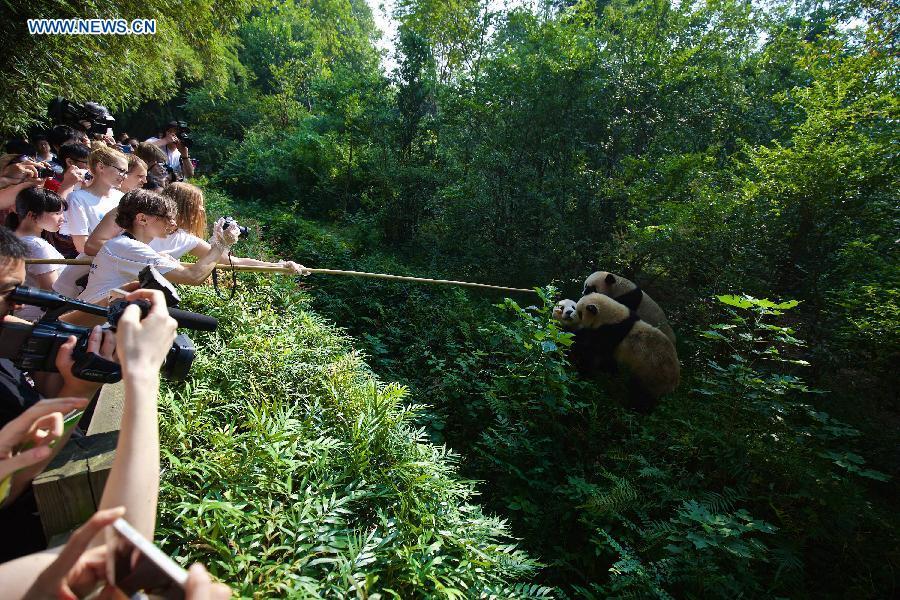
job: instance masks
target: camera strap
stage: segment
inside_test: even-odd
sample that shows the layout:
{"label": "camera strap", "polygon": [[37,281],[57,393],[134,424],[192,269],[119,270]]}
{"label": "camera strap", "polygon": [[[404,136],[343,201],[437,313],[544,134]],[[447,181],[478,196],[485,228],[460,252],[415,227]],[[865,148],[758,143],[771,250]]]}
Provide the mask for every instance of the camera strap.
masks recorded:
{"label": "camera strap", "polygon": [[226,299],[224,294],[220,292],[218,284],[218,269],[214,268],[212,274],[213,288],[218,298],[230,302],[234,297],[236,293],[237,285],[236,269],[234,267],[231,250],[228,253],[228,259],[232,275],[232,284],[230,292],[227,299]]}

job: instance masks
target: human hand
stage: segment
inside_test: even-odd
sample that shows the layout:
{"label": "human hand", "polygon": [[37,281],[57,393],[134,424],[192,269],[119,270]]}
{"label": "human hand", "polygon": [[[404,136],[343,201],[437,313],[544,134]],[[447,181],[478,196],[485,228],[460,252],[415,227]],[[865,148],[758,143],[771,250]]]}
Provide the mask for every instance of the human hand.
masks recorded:
{"label": "human hand", "polygon": [[64,172],[62,181],[60,185],[60,189],[64,189],[73,187],[77,184],[80,184],[84,182],[84,178],[88,171],[80,168],[74,165],[70,165]]}
{"label": "human hand", "polygon": [[6,178],[15,183],[19,183],[27,179],[38,179],[38,168],[44,166],[43,163],[37,163],[31,160],[23,160],[21,161],[8,164],[3,170],[2,175]]}
{"label": "human hand", "polygon": [[[63,435],[63,416],[73,410],[86,407],[87,402],[86,398],[59,398],[39,401],[0,429],[0,481],[18,471],[48,459],[51,453],[49,445]],[[17,448],[31,444],[29,449],[16,452]]]}
{"label": "human hand", "polygon": [[220,217],[215,223],[213,229],[213,234],[210,245],[223,247],[223,251],[228,251],[238,240],[240,235],[240,231],[236,222],[232,221],[232,224],[227,228],[223,228],[225,220],[224,217]]}
{"label": "human hand", "polygon": [[[64,382],[63,387],[68,394],[75,396],[88,398],[100,387],[100,383],[83,380],[76,377],[72,372],[74,361],[72,354],[78,339],[74,336],[69,336],[68,340],[61,346],[56,359],[56,366]],[[108,360],[115,360],[115,338],[112,332],[108,330],[104,330],[99,326],[95,326],[88,337],[87,352],[95,353]]]}
{"label": "human hand", "polygon": [[[55,560],[38,576],[34,583],[25,595],[23,600],[76,600],[85,596],[106,580],[106,557],[107,549],[105,545],[88,550],[91,541],[107,526],[125,514],[125,507],[118,507],[97,512],[83,525],[74,532]],[[100,598],[111,598],[115,590],[108,586],[101,593]]]}
{"label": "human hand", "polygon": [[232,594],[231,588],[221,583],[213,583],[208,573],[202,564],[196,563],[190,567],[188,578],[185,589],[185,596],[186,600],[226,600],[230,598]]}
{"label": "human hand", "polygon": [[139,308],[133,305],[126,308],[118,322],[116,336],[116,351],[125,377],[143,374],[152,374],[155,378],[176,336],[177,322],[169,316],[164,295],[158,290],[141,289],[127,294],[124,298],[129,301],[141,299],[148,300],[151,306],[147,316],[141,321]]}
{"label": "human hand", "polygon": [[34,178],[27,179],[23,181],[14,180],[4,177],[0,177],[0,209],[14,208],[15,204],[16,196],[24,189],[40,185],[42,180]]}
{"label": "human hand", "polygon": [[295,273],[299,275],[306,276],[310,275],[311,271],[307,268],[299,264],[292,261],[281,261],[277,264],[282,267],[291,269]]}

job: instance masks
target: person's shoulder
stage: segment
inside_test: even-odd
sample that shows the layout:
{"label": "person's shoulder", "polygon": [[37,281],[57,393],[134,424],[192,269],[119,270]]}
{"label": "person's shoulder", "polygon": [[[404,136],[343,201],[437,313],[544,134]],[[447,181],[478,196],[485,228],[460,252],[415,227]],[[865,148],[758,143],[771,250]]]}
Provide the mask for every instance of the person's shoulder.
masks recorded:
{"label": "person's shoulder", "polygon": [[72,191],[67,197],[66,200],[70,207],[74,204],[81,204],[87,202],[96,201],[97,197],[87,189],[81,188]]}
{"label": "person's shoulder", "polygon": [[150,137],[143,141],[150,143],[158,141],[161,138],[154,137]]}
{"label": "person's shoulder", "polygon": [[172,235],[176,236],[179,241],[185,242],[190,241],[199,240],[200,238],[182,228],[180,228]]}
{"label": "person's shoulder", "polygon": [[135,247],[136,244],[142,244],[134,239],[124,235],[119,235],[106,241],[102,246],[98,253],[98,257],[101,254],[116,255],[131,248]]}
{"label": "person's shoulder", "polygon": [[39,252],[43,254],[50,253],[60,254],[55,247],[46,240],[39,236],[24,236],[20,238],[26,245],[30,252]]}
{"label": "person's shoulder", "polygon": [[111,189],[109,193],[109,197],[117,202],[124,196],[123,192],[117,189]]}

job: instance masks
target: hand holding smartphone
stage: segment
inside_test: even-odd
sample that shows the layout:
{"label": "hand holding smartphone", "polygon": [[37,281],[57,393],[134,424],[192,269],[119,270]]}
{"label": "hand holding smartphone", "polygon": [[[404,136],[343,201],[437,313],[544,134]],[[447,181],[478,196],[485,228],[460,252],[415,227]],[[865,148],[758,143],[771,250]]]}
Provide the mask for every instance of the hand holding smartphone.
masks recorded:
{"label": "hand holding smartphone", "polygon": [[107,580],[130,598],[148,598],[154,600],[183,600],[189,573],[176,563],[123,519],[119,518],[105,529],[107,550]]}

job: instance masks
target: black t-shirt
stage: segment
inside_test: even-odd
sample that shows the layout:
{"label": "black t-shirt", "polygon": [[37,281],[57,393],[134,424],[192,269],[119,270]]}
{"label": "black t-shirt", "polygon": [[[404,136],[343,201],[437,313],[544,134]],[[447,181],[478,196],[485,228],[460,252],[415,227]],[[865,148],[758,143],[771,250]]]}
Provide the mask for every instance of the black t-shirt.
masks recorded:
{"label": "black t-shirt", "polygon": [[[0,561],[7,561],[46,548],[46,543],[32,492],[30,489],[9,505],[0,509],[0,531],[4,531],[4,536],[0,543]],[[41,399],[31,380],[7,359],[0,359],[0,427],[5,425]]]}
{"label": "black t-shirt", "polygon": [[7,359],[0,359],[0,428],[17,417],[25,410],[40,400],[41,398],[34,386],[33,382]]}

